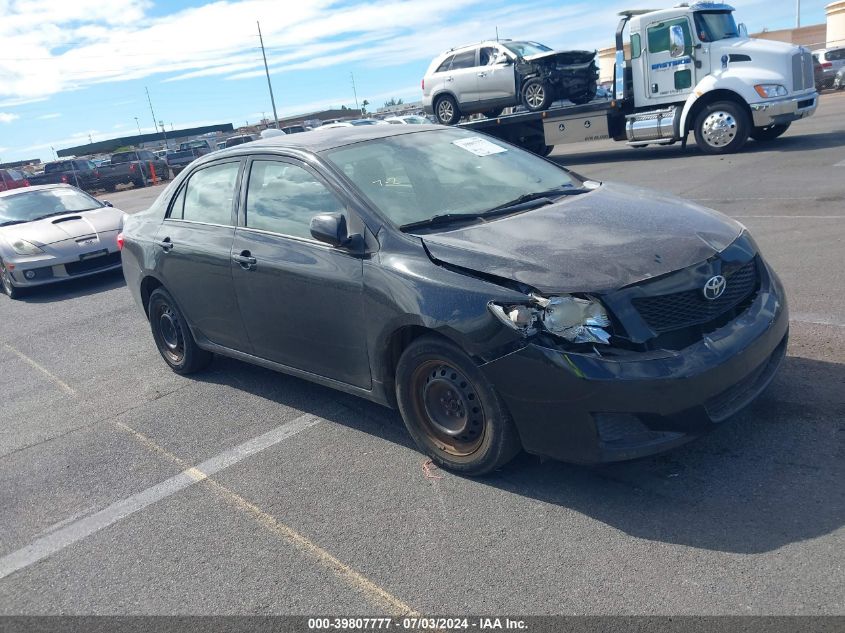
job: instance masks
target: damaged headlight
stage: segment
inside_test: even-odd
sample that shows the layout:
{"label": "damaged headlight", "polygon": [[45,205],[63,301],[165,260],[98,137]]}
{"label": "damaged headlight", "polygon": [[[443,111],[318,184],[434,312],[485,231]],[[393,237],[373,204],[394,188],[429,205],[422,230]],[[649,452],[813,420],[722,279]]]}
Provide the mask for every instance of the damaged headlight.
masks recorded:
{"label": "damaged headlight", "polygon": [[541,328],[554,335],[574,343],[592,343],[609,344],[611,334],[605,329],[611,324],[606,311],[598,300],[591,297],[582,298],[569,295],[543,297],[531,294],[530,304],[502,305],[490,302],[489,307],[494,315],[506,325],[527,335],[535,334]]}

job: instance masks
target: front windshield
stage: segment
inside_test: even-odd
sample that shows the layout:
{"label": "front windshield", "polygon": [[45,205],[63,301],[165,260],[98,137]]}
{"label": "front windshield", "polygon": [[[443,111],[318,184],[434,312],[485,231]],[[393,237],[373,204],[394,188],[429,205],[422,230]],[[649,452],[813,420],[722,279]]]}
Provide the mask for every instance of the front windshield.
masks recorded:
{"label": "front windshield", "polygon": [[699,38],[703,42],[711,42],[719,40],[739,37],[738,29],[732,13],[729,11],[724,11],[712,12],[702,11],[695,13],[695,18],[696,28]]}
{"label": "front windshield", "polygon": [[0,197],[0,225],[10,222],[16,223],[33,221],[49,215],[78,212],[99,208],[103,206],[98,200],[80,191],[74,189],[61,187],[41,190],[31,190],[8,196]]}
{"label": "front windshield", "polygon": [[517,41],[513,42],[501,42],[501,44],[517,55],[523,57],[552,51],[552,49],[544,45],[535,42],[525,41]]}
{"label": "front windshield", "polygon": [[325,152],[326,158],[349,178],[393,224],[400,226],[424,221],[443,214],[479,214],[529,194],[560,188],[574,188],[576,183],[565,170],[527,151],[507,145],[495,139],[462,130],[444,129],[404,134],[349,145]]}
{"label": "front windshield", "polygon": [[126,153],[114,154],[111,158],[111,164],[119,164],[126,163],[138,160],[137,152],[128,152]]}

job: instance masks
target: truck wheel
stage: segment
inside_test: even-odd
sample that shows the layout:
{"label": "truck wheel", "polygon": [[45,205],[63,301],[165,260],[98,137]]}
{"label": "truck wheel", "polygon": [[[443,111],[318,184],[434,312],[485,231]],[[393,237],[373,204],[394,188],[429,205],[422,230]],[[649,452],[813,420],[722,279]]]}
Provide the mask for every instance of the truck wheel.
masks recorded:
{"label": "truck wheel", "polygon": [[726,154],[736,152],[747,142],[751,126],[748,114],[739,104],[731,101],[724,101],[714,103],[704,108],[697,116],[694,129],[696,143],[703,152],[709,154]]}
{"label": "truck wheel", "polygon": [[785,124],[777,124],[765,127],[754,127],[749,135],[756,141],[770,141],[780,136],[788,130],[791,124],[787,123]]}
{"label": "truck wheel", "polygon": [[496,108],[483,112],[483,115],[487,118],[496,118],[500,116],[504,109],[505,108]]}
{"label": "truck wheel", "polygon": [[471,358],[452,343],[438,337],[426,336],[414,340],[401,355],[396,370],[396,392],[398,405],[408,431],[422,451],[440,466],[467,475],[485,475],[507,463],[521,450],[521,443],[516,429],[502,401]]}
{"label": "truck wheel", "polygon": [[552,96],[549,87],[544,83],[542,79],[536,77],[527,81],[522,88],[521,93],[523,105],[530,111],[535,112],[548,109],[552,102]]}
{"label": "truck wheel", "polygon": [[435,115],[438,121],[444,125],[452,125],[457,124],[461,117],[461,114],[456,101],[451,95],[445,95],[438,98],[435,107]]}

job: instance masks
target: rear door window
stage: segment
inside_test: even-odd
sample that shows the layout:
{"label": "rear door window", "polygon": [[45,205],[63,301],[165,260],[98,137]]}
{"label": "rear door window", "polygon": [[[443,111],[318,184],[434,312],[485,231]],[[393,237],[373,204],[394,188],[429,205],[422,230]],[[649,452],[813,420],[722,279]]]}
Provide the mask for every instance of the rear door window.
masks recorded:
{"label": "rear door window", "polygon": [[203,223],[223,225],[232,225],[233,202],[240,163],[236,161],[213,165],[199,170],[192,174],[171,208],[170,218]]}
{"label": "rear door window", "polygon": [[435,72],[445,72],[449,70],[452,61],[454,57],[454,55],[446,58],[438,67]]}
{"label": "rear door window", "polygon": [[456,54],[453,59],[451,67],[451,70],[456,70],[460,69],[471,68],[476,65],[476,49]]}

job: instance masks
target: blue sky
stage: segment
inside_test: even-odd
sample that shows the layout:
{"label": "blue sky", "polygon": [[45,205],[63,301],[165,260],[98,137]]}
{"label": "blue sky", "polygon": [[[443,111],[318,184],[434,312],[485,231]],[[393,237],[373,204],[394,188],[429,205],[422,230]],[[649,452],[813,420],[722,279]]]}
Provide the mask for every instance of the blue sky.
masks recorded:
{"label": "blue sky", "polygon": [[[433,56],[452,46],[494,36],[497,25],[501,37],[534,39],[556,48],[599,48],[611,45],[619,10],[640,6],[636,2],[617,0],[397,0],[389,3],[346,0],[305,0],[297,4],[287,0],[230,0],[211,2],[197,0],[0,0],[0,161],[52,156],[50,145],[57,149],[83,143],[137,132],[135,116],[144,132],[153,131],[153,121],[143,88],[149,88],[157,118],[170,127],[232,122],[236,127],[272,114],[256,31],[256,19],[261,21],[279,116],[354,104],[350,73],[354,73],[358,98],[379,107],[392,96],[418,100],[420,80]],[[794,25],[794,0],[734,0],[738,21],[744,21],[752,32]],[[802,25],[823,22],[825,0],[802,0]],[[671,6],[676,0],[645,2],[652,9]]]}

